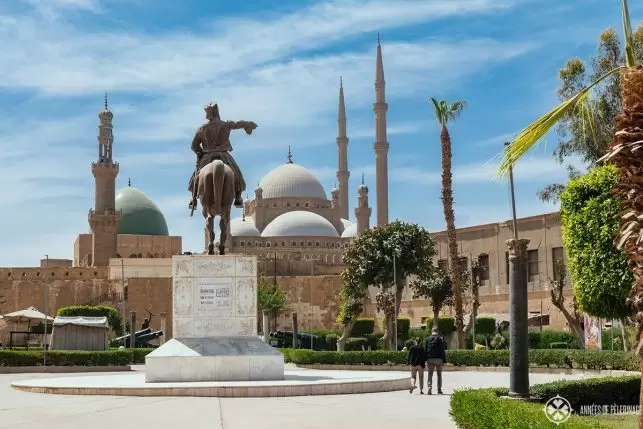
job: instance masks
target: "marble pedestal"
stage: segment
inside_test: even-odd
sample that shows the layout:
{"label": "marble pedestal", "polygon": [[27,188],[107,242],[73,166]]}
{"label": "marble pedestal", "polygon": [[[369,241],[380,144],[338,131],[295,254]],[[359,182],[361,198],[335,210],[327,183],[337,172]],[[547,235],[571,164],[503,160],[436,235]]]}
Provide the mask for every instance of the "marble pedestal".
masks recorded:
{"label": "marble pedestal", "polygon": [[173,338],[147,356],[145,364],[145,382],[188,382],[278,380],[284,380],[284,358],[280,352],[257,337],[257,260],[255,256],[235,255],[216,256],[208,255],[179,255],[173,257]]}

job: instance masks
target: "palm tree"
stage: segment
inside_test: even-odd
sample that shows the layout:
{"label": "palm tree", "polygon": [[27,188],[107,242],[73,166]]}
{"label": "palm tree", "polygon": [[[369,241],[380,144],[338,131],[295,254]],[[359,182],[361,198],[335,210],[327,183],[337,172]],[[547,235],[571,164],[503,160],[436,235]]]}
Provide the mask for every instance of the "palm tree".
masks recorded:
{"label": "palm tree", "polygon": [[[589,86],[536,121],[520,132],[513,141],[504,155],[500,168],[501,175],[508,174],[510,167],[533,146],[566,114],[574,109],[586,114],[591,129],[591,109],[588,97],[591,89],[608,77],[620,73],[622,112],[617,116],[614,140],[610,145],[607,153],[600,161],[608,162],[620,168],[621,178],[614,191],[621,201],[621,229],[615,241],[618,248],[623,249],[629,259],[629,264],[635,274],[630,297],[630,301],[636,314],[637,334],[637,354],[643,358],[643,269],[643,230],[643,202],[641,198],[643,191],[643,66],[636,62],[633,37],[627,0],[622,0],[622,17],[625,45],[625,65],[617,67],[599,78]],[[643,413],[639,419],[639,428],[643,429]]]}
{"label": "palm tree", "polygon": [[436,98],[431,98],[434,108],[434,115],[441,128],[440,136],[442,157],[442,198],[444,214],[446,225],[448,254],[449,258],[449,270],[452,282],[456,318],[457,348],[465,347],[463,312],[462,285],[463,276],[460,268],[455,227],[455,217],[453,205],[452,172],[452,158],[451,141],[447,125],[449,121],[457,119],[465,107],[465,102],[457,101],[450,104],[443,100],[439,102]]}

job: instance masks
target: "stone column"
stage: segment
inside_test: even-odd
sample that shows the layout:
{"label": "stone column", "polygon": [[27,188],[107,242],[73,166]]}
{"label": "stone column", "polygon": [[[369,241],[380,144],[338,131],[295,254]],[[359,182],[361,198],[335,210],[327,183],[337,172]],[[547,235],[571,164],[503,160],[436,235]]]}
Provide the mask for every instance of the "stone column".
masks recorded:
{"label": "stone column", "polygon": [[135,348],[135,343],[136,323],[136,312],[131,310],[130,315],[130,348]]}
{"label": "stone column", "polygon": [[509,290],[510,306],[510,377],[509,396],[516,398],[528,398],[529,394],[528,323],[528,304],[527,247],[530,240],[526,239],[510,239],[505,242],[509,249],[509,272],[510,286]]}
{"label": "stone column", "polygon": [[160,337],[159,344],[162,345],[165,343],[166,339],[166,318],[167,314],[165,312],[161,312],[160,315],[160,322],[161,326],[160,329],[162,332],[164,334]]}
{"label": "stone column", "polygon": [[268,343],[269,341],[269,314],[267,311],[263,311],[262,314],[262,323],[263,327],[264,341]]}

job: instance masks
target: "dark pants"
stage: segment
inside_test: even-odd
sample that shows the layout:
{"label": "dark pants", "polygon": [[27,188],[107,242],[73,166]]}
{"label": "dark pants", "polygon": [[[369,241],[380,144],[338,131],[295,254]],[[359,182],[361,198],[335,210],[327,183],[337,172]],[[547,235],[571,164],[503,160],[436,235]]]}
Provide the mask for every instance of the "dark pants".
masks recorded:
{"label": "dark pants", "polygon": [[428,374],[427,383],[427,387],[429,391],[432,389],[432,384],[433,374],[434,370],[437,371],[437,381],[438,391],[442,391],[442,371],[443,363],[442,359],[436,358],[432,358],[427,360]]}

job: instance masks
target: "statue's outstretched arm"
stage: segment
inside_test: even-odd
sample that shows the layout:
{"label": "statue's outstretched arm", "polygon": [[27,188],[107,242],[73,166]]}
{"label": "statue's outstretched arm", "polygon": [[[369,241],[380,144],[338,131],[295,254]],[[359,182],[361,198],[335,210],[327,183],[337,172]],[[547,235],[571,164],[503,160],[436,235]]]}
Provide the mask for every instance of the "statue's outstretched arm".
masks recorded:
{"label": "statue's outstretched arm", "polygon": [[257,128],[257,124],[255,122],[249,121],[245,121],[241,120],[243,121],[226,121],[226,125],[231,129],[233,130],[244,129],[248,129],[253,130]]}

